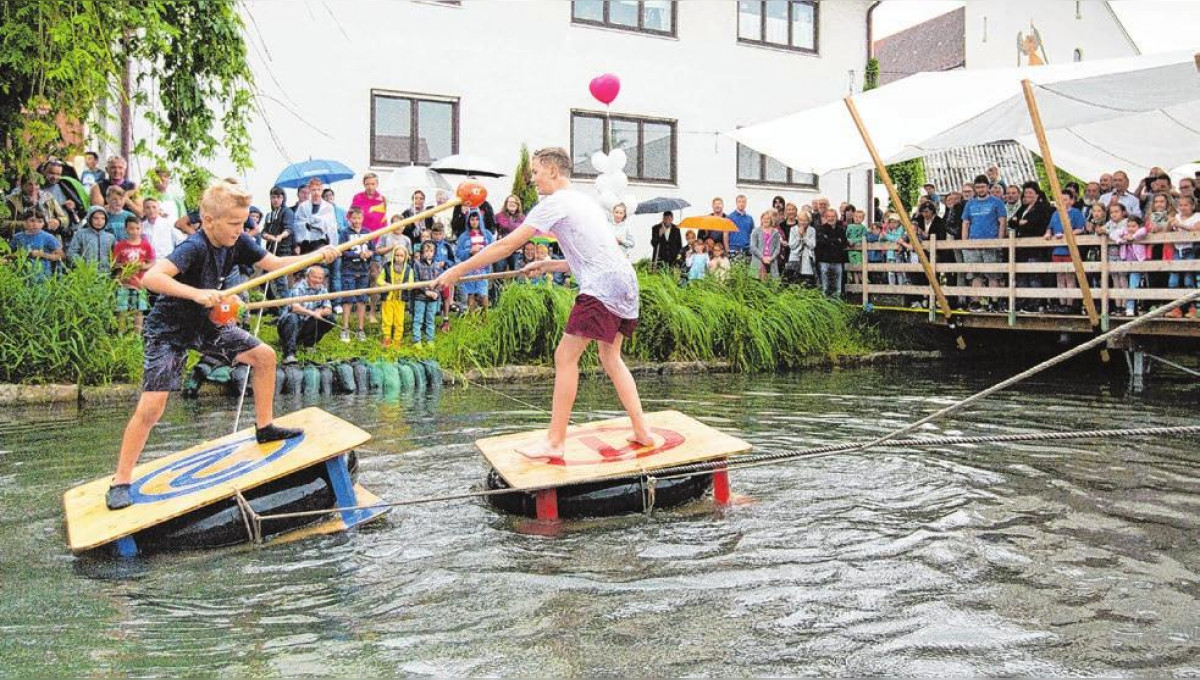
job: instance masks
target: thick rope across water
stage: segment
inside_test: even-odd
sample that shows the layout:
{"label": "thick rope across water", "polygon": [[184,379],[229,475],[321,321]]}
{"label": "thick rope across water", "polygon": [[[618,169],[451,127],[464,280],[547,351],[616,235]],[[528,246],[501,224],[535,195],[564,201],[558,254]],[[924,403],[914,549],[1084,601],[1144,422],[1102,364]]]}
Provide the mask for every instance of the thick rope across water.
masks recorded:
{"label": "thick rope across water", "polygon": [[[747,455],[731,460],[713,461],[656,469],[653,475],[658,479],[679,478],[709,473],[713,471],[743,469],[782,461],[861,451],[878,446],[899,446],[912,447],[1089,438],[1112,438],[1132,436],[1171,436],[1200,434],[1200,426],[1188,426],[1016,434],[912,439],[893,441],[897,437],[907,434],[927,423],[958,411],[975,402],[1109,341],[1122,336],[1173,310],[1200,300],[1200,290],[1196,290],[1127,323],[1097,336],[1082,344],[912,423],[864,443],[820,447],[801,450]],[[366,507],[393,507],[515,493],[525,493],[556,487],[549,486],[525,489],[501,489],[380,503]],[[271,519],[324,515],[355,508],[335,508],[331,509],[260,516]],[[647,473],[641,471],[595,478],[588,482],[641,479]]]}
{"label": "thick rope across water", "polygon": [[[888,448],[916,448],[940,446],[1088,439],[1110,439],[1141,436],[1175,436],[1200,435],[1200,426],[1164,426],[1138,428],[1024,433],[997,435],[934,437],[888,441],[879,445]],[[741,456],[727,460],[708,461],[669,467],[603,476],[589,479],[586,483],[640,480],[652,476],[657,481],[709,474],[715,471],[747,469],[782,462],[849,453],[863,448],[862,444],[846,444]],[[254,516],[261,520],[322,516],[350,510],[389,507],[394,507],[479,498],[516,493],[527,493],[558,487],[544,486],[521,489],[503,488],[385,502],[367,505]]]}

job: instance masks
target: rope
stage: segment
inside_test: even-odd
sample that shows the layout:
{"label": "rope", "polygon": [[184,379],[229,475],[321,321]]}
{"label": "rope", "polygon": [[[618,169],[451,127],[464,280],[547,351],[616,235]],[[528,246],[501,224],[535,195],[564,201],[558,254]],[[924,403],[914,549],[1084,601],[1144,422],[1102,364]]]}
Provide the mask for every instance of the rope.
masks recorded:
{"label": "rope", "polygon": [[[803,450],[742,456],[732,462],[724,460],[689,464],[656,470],[660,479],[677,478],[706,474],[717,468],[732,470],[749,468],[779,461],[861,451],[883,445],[932,421],[956,412],[975,402],[1089,350],[1104,342],[1122,336],[1175,309],[1200,300],[1200,290],[1196,290],[1114,329],[1099,335],[1076,347],[921,419],[865,443],[845,445],[834,445]],[[1180,435],[1200,433],[1200,426],[1169,427],[1075,432],[1059,432],[900,440],[889,445],[918,447],[938,445],[1033,441],[1095,437],[1113,438],[1131,436]],[[349,510],[422,504],[556,488],[550,485],[522,489],[499,489],[380,503],[370,506],[346,507],[273,515],[264,515],[259,518],[272,519],[325,515]],[[644,471],[597,477],[588,482],[597,482],[639,479],[645,476]]]}
{"label": "rope", "polygon": [[1199,372],[1176,363],[1152,354],[1146,353],[1146,356],[1150,358],[1158,361],[1166,365],[1190,374],[1197,377],[1200,377],[1200,372]]}
{"label": "rope", "polygon": [[656,503],[657,477],[650,475],[644,475],[640,478],[643,494],[643,512],[648,516],[652,514]]}
{"label": "rope", "polygon": [[[848,444],[743,456],[734,459],[702,462],[656,469],[651,477],[645,470],[609,475],[588,479],[586,483],[654,479],[653,485],[665,479],[678,479],[705,474],[721,469],[734,470],[747,469],[781,461],[805,459],[851,452],[864,447],[860,444]],[[916,447],[1100,438],[1116,438],[1136,436],[1167,436],[1200,435],[1200,426],[1165,426],[1138,428],[1027,433],[999,435],[961,436],[897,440],[882,444],[887,447]],[[354,506],[256,516],[261,520],[322,516],[347,511],[389,507],[398,507],[538,491],[557,487],[553,484],[519,489],[512,488],[494,489],[376,503],[371,505]]]}
{"label": "rope", "polygon": [[[247,365],[247,372],[240,391],[235,413],[235,421],[232,432],[235,433],[240,429],[240,420],[243,410],[245,397],[248,385],[251,379],[251,375],[252,369]],[[261,329],[261,325],[265,309],[260,309],[253,332],[253,336],[257,338]],[[274,255],[277,251],[279,240],[274,240],[271,245],[271,254]],[[263,285],[264,296],[267,291],[269,285],[273,282],[269,281]]]}
{"label": "rope", "polygon": [[239,488],[235,492],[235,499],[239,508],[250,541],[255,544],[261,544],[263,540],[260,517],[253,509]]}

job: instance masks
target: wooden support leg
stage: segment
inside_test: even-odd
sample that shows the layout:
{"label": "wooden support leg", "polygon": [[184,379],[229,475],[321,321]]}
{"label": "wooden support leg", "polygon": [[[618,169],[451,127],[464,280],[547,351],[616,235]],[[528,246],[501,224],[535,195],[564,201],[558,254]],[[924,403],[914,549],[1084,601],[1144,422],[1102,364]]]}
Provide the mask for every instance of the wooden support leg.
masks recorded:
{"label": "wooden support leg", "polygon": [[726,506],[730,504],[731,498],[730,487],[727,469],[721,469],[713,472],[713,490],[715,503],[720,506]]}
{"label": "wooden support leg", "polygon": [[559,520],[556,489],[544,489],[535,492],[537,520]]}
{"label": "wooden support leg", "polygon": [[[358,504],[353,482],[349,472],[345,454],[325,462],[335,496],[335,502],[338,507],[352,508]],[[342,518],[347,526],[352,526],[358,522],[358,511],[348,510],[341,513]]]}
{"label": "wooden support leg", "polygon": [[139,551],[134,538],[131,536],[126,536],[116,540],[115,545],[118,556],[125,558],[129,558],[137,556]]}

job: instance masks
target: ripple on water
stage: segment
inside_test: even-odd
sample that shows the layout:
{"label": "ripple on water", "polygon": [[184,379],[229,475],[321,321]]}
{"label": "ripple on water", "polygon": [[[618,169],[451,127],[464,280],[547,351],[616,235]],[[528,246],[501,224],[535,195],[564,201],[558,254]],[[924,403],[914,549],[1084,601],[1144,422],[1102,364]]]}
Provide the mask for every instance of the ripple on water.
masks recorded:
{"label": "ripple on water", "polygon": [[[521,532],[526,520],[504,516],[482,501],[397,507],[386,521],[355,533],[272,547],[178,554],[125,562],[71,560],[63,550],[58,506],[61,490],[106,471],[126,415],[107,409],[81,411],[79,419],[0,422],[0,541],[9,548],[0,568],[6,595],[0,655],[19,675],[639,675],[1122,675],[1149,671],[1184,675],[1196,672],[1200,497],[1194,440],[1146,440],[950,446],[840,454],[733,472],[734,490],[748,502],[719,511],[704,502],[647,515],[569,522],[555,539]],[[639,384],[651,408],[678,408],[751,441],[759,452],[861,441],[935,411],[988,384],[989,377],[922,370],[919,374],[898,369],[860,369],[777,378],[733,375],[648,378]],[[545,426],[545,415],[492,391],[448,388],[433,399],[388,403],[357,395],[331,400],[323,406],[373,433],[361,457],[360,482],[393,500],[480,489],[485,470],[471,443],[475,438]],[[1166,384],[1145,397],[1130,397],[1098,384],[1060,375],[994,396],[966,414],[930,424],[921,431],[948,436],[1194,422],[1194,399]],[[228,431],[231,407],[222,400],[174,403],[150,442],[149,458]],[[609,386],[585,380],[578,418],[617,416]],[[548,404],[549,386],[504,385],[499,391],[533,404]]]}

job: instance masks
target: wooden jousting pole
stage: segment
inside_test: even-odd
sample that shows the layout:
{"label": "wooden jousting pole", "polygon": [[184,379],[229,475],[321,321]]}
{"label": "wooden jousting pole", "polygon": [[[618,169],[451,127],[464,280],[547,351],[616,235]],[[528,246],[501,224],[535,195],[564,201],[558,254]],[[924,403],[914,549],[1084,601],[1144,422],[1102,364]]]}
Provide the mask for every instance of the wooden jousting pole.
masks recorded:
{"label": "wooden jousting pole", "polygon": [[[923,246],[909,217],[907,209],[898,194],[891,177],[862,121],[852,97],[848,96],[844,100],[851,116],[887,190],[892,204],[897,210],[913,249],[917,253],[919,261],[931,286],[942,314],[951,328],[957,330],[952,315],[952,311],[939,283]],[[962,334],[958,333],[956,340],[959,350],[966,349],[966,344]],[[864,278],[865,280],[867,266],[864,261]]]}
{"label": "wooden jousting pole", "polygon": [[[330,300],[351,296],[381,294],[395,291],[412,290],[429,287],[429,281],[415,281],[417,282],[400,283],[381,286],[326,293],[285,298],[279,298],[254,302],[244,305],[245,309],[252,310],[286,306],[293,304]],[[484,281],[517,277],[521,275],[521,270],[498,272],[469,276],[459,279],[459,283],[463,283],[475,281]]]}
{"label": "wooden jousting pole", "polygon": [[[1060,185],[1031,81],[1025,78],[1022,84],[1025,99],[1040,149],[1048,180],[1063,233],[1071,258],[1076,277],[1082,296],[1083,305],[1094,333],[1099,329],[1100,320],[1079,252],[1067,210],[1062,204]],[[1101,360],[1106,363],[1110,360],[1107,349],[1101,349]]]}
{"label": "wooden jousting pole", "polygon": [[[487,190],[478,182],[466,181],[459,185],[455,197],[444,203],[377,230],[333,247],[340,253],[373,240],[385,234],[393,232],[411,224],[427,219],[440,212],[464,204],[470,207],[478,207],[486,200]],[[322,262],[323,257],[319,251],[315,251],[307,257],[281,268],[263,274],[259,276],[221,291],[226,297],[234,296],[262,285],[270,281]]]}

